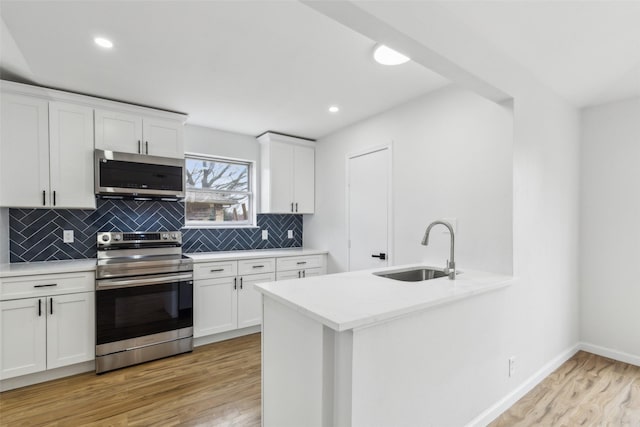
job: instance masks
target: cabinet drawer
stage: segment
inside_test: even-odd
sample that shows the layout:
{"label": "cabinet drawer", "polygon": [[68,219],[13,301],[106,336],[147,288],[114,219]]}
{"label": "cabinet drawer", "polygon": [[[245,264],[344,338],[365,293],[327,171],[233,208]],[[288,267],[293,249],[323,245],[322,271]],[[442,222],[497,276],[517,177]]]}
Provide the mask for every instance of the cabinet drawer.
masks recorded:
{"label": "cabinet drawer", "polygon": [[277,271],[282,271],[297,270],[315,268],[324,267],[324,263],[325,255],[319,254],[320,255],[315,255],[292,257],[283,257],[277,259]]}
{"label": "cabinet drawer", "polygon": [[240,260],[238,262],[238,275],[243,275],[275,272],[275,258],[262,258],[258,259]]}
{"label": "cabinet drawer", "polygon": [[75,273],[43,275],[39,275],[12,277],[0,279],[0,300],[7,300],[36,297],[48,295],[66,294],[71,293],[93,291],[95,288],[95,272],[80,272]]}
{"label": "cabinet drawer", "polygon": [[216,262],[212,262],[199,264],[195,264],[194,269],[194,279],[206,279],[228,277],[237,276],[237,261],[218,261]]}

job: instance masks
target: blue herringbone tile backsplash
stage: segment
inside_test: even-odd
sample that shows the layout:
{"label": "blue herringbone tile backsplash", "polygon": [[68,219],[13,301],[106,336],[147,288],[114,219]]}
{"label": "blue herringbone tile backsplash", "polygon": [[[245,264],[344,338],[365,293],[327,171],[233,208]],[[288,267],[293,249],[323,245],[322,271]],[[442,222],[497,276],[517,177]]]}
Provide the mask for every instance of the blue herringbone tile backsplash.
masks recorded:
{"label": "blue herringbone tile backsplash", "polygon": [[[178,230],[184,226],[184,204],[176,202],[108,200],[99,199],[97,210],[29,209],[9,209],[10,235],[10,262],[23,262],[91,258],[96,258],[96,232],[101,231],[147,231]],[[257,216],[258,228],[220,229],[183,229],[183,253],[218,251],[295,247],[302,247],[302,215],[290,215],[262,214]],[[62,238],[63,230],[73,230],[75,242],[70,244],[64,243]],[[261,230],[269,230],[269,240],[261,240]],[[294,230],[294,239],[287,239],[287,230]]]}

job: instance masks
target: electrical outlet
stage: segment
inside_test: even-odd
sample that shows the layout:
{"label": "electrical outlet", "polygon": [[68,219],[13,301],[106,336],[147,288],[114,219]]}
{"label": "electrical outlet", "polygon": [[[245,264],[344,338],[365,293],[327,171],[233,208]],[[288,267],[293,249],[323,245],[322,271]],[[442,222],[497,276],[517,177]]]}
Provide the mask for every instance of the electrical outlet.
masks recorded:
{"label": "electrical outlet", "polygon": [[509,377],[513,377],[515,375],[516,363],[516,358],[517,357],[513,356],[508,359],[509,364]]}
{"label": "electrical outlet", "polygon": [[268,230],[262,230],[262,240],[268,240]]}
{"label": "electrical outlet", "polygon": [[287,235],[288,239],[292,239],[294,237],[293,230],[288,230]]}
{"label": "electrical outlet", "polygon": [[63,233],[63,242],[66,243],[73,243],[74,241],[74,231],[72,230],[64,230]]}

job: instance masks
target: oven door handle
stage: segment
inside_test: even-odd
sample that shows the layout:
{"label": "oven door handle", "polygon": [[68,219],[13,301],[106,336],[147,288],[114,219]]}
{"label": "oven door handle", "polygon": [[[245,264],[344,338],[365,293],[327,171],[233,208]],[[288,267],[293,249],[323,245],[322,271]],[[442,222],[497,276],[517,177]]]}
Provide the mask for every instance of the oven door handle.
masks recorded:
{"label": "oven door handle", "polygon": [[126,287],[141,286],[151,285],[184,281],[189,281],[193,280],[192,272],[187,274],[182,274],[154,277],[125,278],[103,279],[96,281],[96,290],[102,290]]}

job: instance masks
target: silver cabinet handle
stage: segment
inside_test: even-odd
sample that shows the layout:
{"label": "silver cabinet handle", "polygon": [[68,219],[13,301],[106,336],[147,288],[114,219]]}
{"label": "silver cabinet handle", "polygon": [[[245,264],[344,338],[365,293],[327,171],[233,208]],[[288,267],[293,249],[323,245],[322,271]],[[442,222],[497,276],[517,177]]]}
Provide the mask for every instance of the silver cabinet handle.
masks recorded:
{"label": "silver cabinet handle", "polygon": [[294,204],[292,201],[291,206],[291,212],[294,212]]}
{"label": "silver cabinet handle", "polygon": [[53,315],[53,298],[50,298],[50,315]]}
{"label": "silver cabinet handle", "polygon": [[212,273],[219,272],[223,272],[224,270],[224,268],[219,268],[221,269],[213,269],[209,271]]}
{"label": "silver cabinet handle", "polygon": [[263,268],[266,266],[262,265],[255,265],[251,267],[255,269],[258,268]]}
{"label": "silver cabinet handle", "polygon": [[238,289],[237,288],[237,278],[234,278],[234,290]]}
{"label": "silver cabinet handle", "polygon": [[32,287],[37,288],[54,287],[58,285],[54,283],[54,284],[35,285]]}
{"label": "silver cabinet handle", "polygon": [[148,141],[145,141],[145,154],[149,155],[148,154]]}
{"label": "silver cabinet handle", "polygon": [[298,212],[298,204],[296,201],[295,206],[295,212]]}
{"label": "silver cabinet handle", "polygon": [[243,279],[244,278],[240,277],[240,289],[243,289]]}
{"label": "silver cabinet handle", "polygon": [[138,153],[140,154],[142,153],[141,146],[141,142],[142,141],[138,140]]}
{"label": "silver cabinet handle", "polygon": [[46,192],[44,189],[42,192],[42,205],[45,206],[46,204]]}
{"label": "silver cabinet handle", "polygon": [[40,299],[38,299],[38,316],[40,317],[42,314],[41,306],[42,304],[42,300]]}
{"label": "silver cabinet handle", "polygon": [[302,277],[305,278],[306,276],[306,272],[304,269],[302,272]]}
{"label": "silver cabinet handle", "polygon": [[306,261],[300,261],[302,262],[297,262],[297,265],[303,265],[307,263]]}

